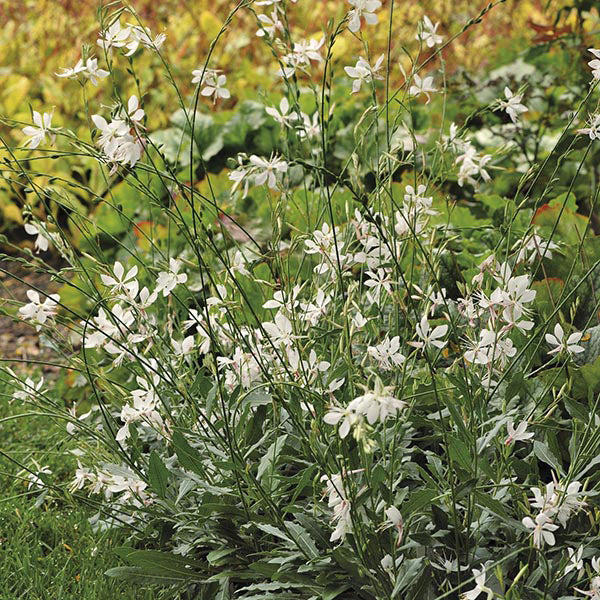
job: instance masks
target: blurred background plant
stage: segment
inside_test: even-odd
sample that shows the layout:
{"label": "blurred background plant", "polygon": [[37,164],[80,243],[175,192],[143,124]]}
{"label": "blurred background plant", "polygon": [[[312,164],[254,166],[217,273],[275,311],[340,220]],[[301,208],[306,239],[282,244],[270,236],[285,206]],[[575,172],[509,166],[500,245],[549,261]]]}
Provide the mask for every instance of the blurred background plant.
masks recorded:
{"label": "blurred background plant", "polygon": [[[102,67],[101,49],[93,43],[97,33],[98,3],[93,0],[3,0],[0,35],[0,118],[0,134],[11,147],[23,142],[20,131],[5,121],[31,122],[31,110],[54,107],[53,125],[71,130],[78,136],[89,137],[89,128],[83,111],[82,90],[71,80],[55,76],[64,68],[72,67],[84,53],[97,56]],[[575,33],[589,32],[598,27],[598,9],[590,2],[566,0],[524,0],[511,2],[485,16],[482,22],[456,39],[443,54],[447,73],[463,71],[467,77],[508,63],[533,44],[545,50],[556,44],[558,52],[564,48],[560,40],[569,41]],[[168,31],[163,53],[184,96],[194,91],[189,73],[202,63],[232,4],[227,0],[202,1],[168,0],[159,2],[137,0],[133,4],[141,19],[155,34]],[[274,97],[270,81],[278,65],[266,45],[256,43],[256,19],[246,10],[225,33],[219,44],[213,61],[226,73],[236,73],[229,83],[232,99],[219,103],[220,122],[225,122],[243,101],[265,101]],[[406,69],[410,59],[402,54],[401,47],[412,44],[418,21],[426,14],[440,24],[439,32],[448,37],[459,33],[462,25],[486,3],[463,0],[420,1],[395,3],[391,48]],[[107,191],[105,182],[91,178],[89,159],[54,161],[37,157],[34,182],[50,189],[57,179],[75,184],[68,201],[94,214]],[[174,88],[164,84],[161,64],[151,53],[136,58],[136,72],[144,94],[144,105],[154,130],[170,128],[178,102]],[[339,20],[346,9],[343,2],[325,0],[314,3],[299,3],[289,23],[292,33],[309,32],[318,39],[330,20]],[[22,207],[28,200],[23,185],[1,182],[0,187],[0,232],[11,231],[11,239],[31,246],[32,242],[22,231]],[[358,55],[363,51],[359,36],[341,36],[333,47],[333,62],[341,71],[342,63],[337,58]],[[384,2],[380,14],[381,26],[369,41],[369,53],[376,57],[387,48],[388,2]],[[116,70],[114,96],[130,96],[136,86],[125,70]],[[239,147],[231,143],[208,167],[220,171],[227,156],[235,156]],[[106,103],[106,90],[88,85],[85,91],[87,103],[102,95]],[[394,69],[390,85],[394,88],[402,78],[400,70]],[[43,220],[43,208],[33,203],[33,208]],[[6,152],[0,149],[0,161]]]}

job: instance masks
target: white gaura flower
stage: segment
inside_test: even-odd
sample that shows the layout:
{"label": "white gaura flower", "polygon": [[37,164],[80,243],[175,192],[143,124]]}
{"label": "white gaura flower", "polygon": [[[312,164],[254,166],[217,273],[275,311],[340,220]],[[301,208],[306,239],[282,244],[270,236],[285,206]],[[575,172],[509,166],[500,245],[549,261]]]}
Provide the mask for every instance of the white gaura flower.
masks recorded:
{"label": "white gaura flower", "polygon": [[288,169],[288,163],[275,155],[268,160],[256,155],[251,155],[249,159],[252,166],[258,171],[254,177],[255,185],[262,185],[266,183],[270,189],[275,189],[277,181],[276,179],[276,175],[286,173]]}
{"label": "white gaura flower", "polygon": [[153,40],[150,28],[129,24],[130,30],[130,34],[126,44],[128,51],[125,56],[132,56],[138,48],[140,44],[146,48],[151,50],[158,51],[162,46],[166,40],[166,34],[162,33],[157,35]]}
{"label": "white gaura flower", "polygon": [[546,342],[555,347],[547,353],[551,355],[560,353],[564,351],[571,355],[580,353],[586,351],[583,347],[577,344],[582,340],[583,333],[577,332],[570,334],[566,341],[564,331],[560,324],[556,323],[554,330],[554,334],[547,333],[545,336]]}
{"label": "white gaura flower", "polygon": [[588,51],[593,54],[595,58],[588,63],[588,64],[592,70],[592,75],[595,80],[600,80],[600,49],[589,48]]}
{"label": "white gaura flower", "polygon": [[310,66],[311,61],[319,63],[323,61],[320,50],[326,40],[324,36],[318,40],[310,39],[294,43],[292,52],[289,53],[282,57],[283,66],[278,70],[278,75],[287,78],[291,77],[296,71],[296,69]]}
{"label": "white gaura flower", "polygon": [[128,102],[126,114],[127,118],[131,121],[135,128],[141,127],[141,122],[145,115],[145,111],[139,107],[139,101],[136,95],[132,95],[129,99]]}
{"label": "white gaura flower", "polygon": [[480,569],[473,569],[472,573],[475,580],[475,587],[461,596],[462,600],[475,600],[484,592],[487,596],[487,600],[491,600],[493,598],[494,594],[493,590],[486,586],[486,568],[483,564]]}
{"label": "white gaura flower", "polygon": [[504,93],[507,101],[499,100],[498,109],[506,111],[513,123],[516,123],[519,115],[528,111],[527,107],[521,103],[523,96],[522,94],[513,94],[509,87],[504,87]]}
{"label": "white gaura flower", "polygon": [[323,417],[324,422],[333,426],[338,426],[338,435],[343,439],[347,436],[351,429],[358,421],[360,417],[350,406],[344,407],[333,406]]}
{"label": "white gaura flower", "polygon": [[195,345],[195,340],[193,335],[189,335],[180,341],[175,339],[171,340],[174,352],[177,357],[187,356],[194,349]]}
{"label": "white gaura flower", "polygon": [[282,346],[291,346],[296,336],[293,335],[293,329],[291,321],[281,312],[278,312],[274,319],[274,322],[265,322],[262,325],[273,345],[277,347]]}
{"label": "white gaura flower", "polygon": [[372,82],[374,80],[381,80],[384,78],[377,72],[382,68],[384,57],[382,53],[378,58],[372,67],[367,60],[362,57],[360,57],[354,67],[348,66],[344,67],[346,74],[355,81],[353,81],[352,92],[356,93],[360,90],[363,83],[367,84]]}
{"label": "white gaura flower", "polygon": [[433,24],[429,17],[424,16],[423,20],[421,24],[421,31],[417,34],[416,39],[424,42],[429,48],[433,48],[434,46],[442,43],[443,38],[436,33],[439,23]]}
{"label": "white gaura flower", "polygon": [[278,12],[275,8],[270,14],[270,16],[263,14],[257,16],[260,23],[261,27],[255,34],[259,37],[264,37],[265,35],[271,38],[275,37],[276,33],[284,31],[284,27],[282,22],[279,18]]}
{"label": "white gaura flower", "polygon": [[48,250],[49,246],[49,238],[44,226],[31,223],[27,223],[23,226],[27,234],[37,236],[34,244],[34,248],[37,253],[41,251],[44,252]]}
{"label": "white gaura flower", "polygon": [[591,140],[600,139],[600,113],[598,113],[590,116],[586,124],[587,127],[577,130],[577,133],[581,134],[588,135]]}
{"label": "white gaura flower", "polygon": [[360,311],[358,311],[353,315],[352,319],[352,323],[356,330],[360,330],[364,328],[364,327],[368,322],[368,320],[364,317]]}
{"label": "white gaura flower", "polygon": [[506,445],[516,442],[521,441],[527,441],[534,436],[534,432],[526,432],[528,421],[522,421],[515,430],[514,426],[514,422],[511,420],[507,425],[508,438],[504,441]]}
{"label": "white gaura flower", "polygon": [[573,589],[578,592],[590,598],[590,600],[600,600],[600,577],[596,576],[591,579],[590,585],[590,590],[582,590],[578,588],[574,587]]}
{"label": "white gaura flower", "polygon": [[75,78],[81,73],[85,73],[87,69],[83,63],[83,59],[79,59],[75,66],[73,68],[69,68],[63,67],[60,73],[56,73],[56,76],[63,78]]}
{"label": "white gaura flower", "polygon": [[49,475],[53,473],[49,466],[47,465],[40,467],[36,462],[37,472],[28,472],[26,477],[29,481],[27,488],[29,491],[34,486],[40,489],[46,485],[40,475]]}
{"label": "white gaura flower", "polygon": [[299,120],[299,115],[295,112],[290,112],[290,106],[287,97],[283,97],[280,102],[278,110],[272,107],[265,107],[265,111],[283,127],[292,128],[292,123]]}
{"label": "white gaura flower", "polygon": [[348,14],[348,29],[355,34],[361,28],[361,18],[369,25],[375,25],[378,21],[378,16],[373,12],[381,7],[381,0],[349,0],[350,5],[354,7]]}
{"label": "white gaura flower", "polygon": [[407,406],[406,403],[396,398],[392,395],[393,391],[393,386],[384,386],[379,378],[376,378],[374,389],[370,390],[362,385],[365,393],[351,401],[348,407],[358,413],[365,416],[369,424],[372,425],[378,421],[382,422],[389,416],[394,417]]}
{"label": "white gaura flower", "polygon": [[439,349],[445,348],[446,342],[441,339],[445,336],[448,330],[448,325],[444,325],[436,326],[433,330],[431,329],[427,319],[427,315],[423,315],[422,319],[416,326],[416,332],[421,341],[407,342],[414,347],[419,348],[424,348],[430,345],[434,346]]}
{"label": "white gaura flower", "polygon": [[48,135],[51,144],[55,142],[56,135],[51,132],[51,128],[52,112],[48,113],[43,113],[43,117],[38,111],[33,111],[33,120],[34,126],[29,125],[23,128],[23,133],[30,138],[28,142],[30,150],[37,148],[40,144],[46,140],[46,135]]}
{"label": "white gaura flower", "polygon": [[460,165],[458,177],[458,184],[462,187],[466,181],[477,188],[478,182],[474,177],[479,176],[484,181],[488,182],[491,178],[485,167],[492,159],[492,155],[479,155],[476,149],[470,142],[466,142],[462,148],[462,153],[456,158],[455,163]]}
{"label": "white gaura flower", "polygon": [[545,258],[549,260],[553,257],[552,251],[558,249],[559,245],[551,241],[547,241],[537,234],[534,233],[524,239],[519,241],[513,246],[513,250],[519,248],[518,254],[516,258],[516,262],[527,261],[530,265],[537,259]]}
{"label": "white gaura flower", "polygon": [[19,308],[19,313],[23,319],[31,321],[36,325],[36,330],[39,331],[46,322],[48,318],[56,314],[56,307],[61,297],[57,294],[52,294],[46,297],[44,301],[41,301],[39,293],[34,290],[27,290],[27,296],[30,302],[24,305]]}
{"label": "white gaura flower", "polygon": [[116,294],[124,294],[128,298],[133,298],[137,295],[139,284],[135,278],[138,271],[138,267],[134,265],[126,274],[124,267],[121,262],[116,261],[113,268],[113,276],[109,275],[101,274],[101,279],[105,286],[112,288],[112,292]]}
{"label": "white gaura flower", "polygon": [[434,93],[438,91],[437,89],[433,87],[433,76],[428,76],[422,79],[418,74],[413,74],[413,85],[410,86],[409,93],[410,96],[419,96],[424,93],[427,98],[427,103],[431,101],[430,93]]}
{"label": "white gaura flower", "polygon": [[131,33],[131,28],[128,27],[122,28],[120,22],[117,20],[106,29],[100,33],[100,36],[97,41],[97,44],[107,52],[114,48],[124,47],[129,40]]}
{"label": "white gaura flower", "polygon": [[18,387],[12,394],[12,399],[24,402],[34,402],[38,396],[43,396],[45,392],[43,389],[44,381],[42,376],[36,384],[29,376],[24,381],[18,378],[12,370],[8,368],[8,372],[13,376],[14,382]]}
{"label": "white gaura flower", "polygon": [[375,346],[369,346],[367,350],[368,354],[375,360],[380,368],[384,370],[389,370],[401,366],[407,358],[400,352],[400,337],[396,336],[390,339],[388,336],[379,344]]}
{"label": "white gaura flower", "polygon": [[109,72],[105,70],[98,67],[98,60],[95,58],[88,58],[86,61],[86,65],[85,69],[84,74],[90,81],[94,86],[98,86],[98,80],[105,78],[109,75]]}
{"label": "white gaura flower", "polygon": [[321,132],[321,130],[318,111],[314,113],[312,118],[305,113],[301,112],[301,123],[295,127],[298,132],[298,136],[301,140],[317,138]]}
{"label": "white gaura flower", "polygon": [[192,83],[202,86],[201,95],[207,97],[214,96],[214,102],[216,102],[218,98],[226,99],[230,98],[230,92],[225,86],[227,78],[219,69],[199,69],[192,71]]}
{"label": "white gaura flower", "polygon": [[173,289],[179,284],[185,283],[187,280],[187,274],[183,273],[178,273],[182,265],[181,261],[171,258],[170,257],[169,266],[169,271],[160,271],[157,279],[156,292],[158,293],[162,292],[164,297],[168,296]]}
{"label": "white gaura flower", "polygon": [[551,546],[555,545],[555,537],[553,532],[557,530],[559,526],[553,523],[550,517],[546,513],[542,512],[535,517],[535,521],[530,517],[524,517],[522,520],[523,525],[529,529],[532,529],[533,543],[536,548],[542,548],[545,543]]}
{"label": "white gaura flower", "polygon": [[568,547],[567,549],[569,557],[569,562],[565,567],[563,573],[565,575],[574,570],[576,570],[580,575],[584,567],[583,559],[582,557],[584,546],[580,546],[577,551],[573,547]]}
{"label": "white gaura flower", "polygon": [[352,532],[351,505],[344,487],[344,482],[341,474],[325,475],[321,477],[321,482],[326,482],[326,490],[325,492],[328,496],[328,505],[333,511],[332,521],[336,526],[330,538],[330,541],[343,541],[347,533]]}

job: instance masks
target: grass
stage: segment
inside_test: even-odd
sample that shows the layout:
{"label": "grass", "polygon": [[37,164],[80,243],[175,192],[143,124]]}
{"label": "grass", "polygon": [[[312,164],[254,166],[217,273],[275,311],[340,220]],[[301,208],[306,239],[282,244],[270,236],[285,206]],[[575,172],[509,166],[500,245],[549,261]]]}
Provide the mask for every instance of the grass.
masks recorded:
{"label": "grass", "polygon": [[106,570],[120,563],[112,549],[124,543],[123,534],[113,531],[94,533],[88,520],[93,512],[62,497],[47,496],[40,506],[35,506],[40,492],[27,489],[28,481],[24,479],[20,468],[8,459],[7,455],[28,466],[33,466],[33,460],[51,469],[54,477],[66,480],[71,479],[76,462],[74,457],[64,451],[68,435],[63,426],[44,417],[26,417],[2,422],[6,417],[31,412],[16,402],[11,403],[4,384],[0,384],[0,533],[0,600],[26,599],[31,600],[69,600],[148,599],[159,598],[158,590],[146,587],[134,587],[129,583],[104,576]]}

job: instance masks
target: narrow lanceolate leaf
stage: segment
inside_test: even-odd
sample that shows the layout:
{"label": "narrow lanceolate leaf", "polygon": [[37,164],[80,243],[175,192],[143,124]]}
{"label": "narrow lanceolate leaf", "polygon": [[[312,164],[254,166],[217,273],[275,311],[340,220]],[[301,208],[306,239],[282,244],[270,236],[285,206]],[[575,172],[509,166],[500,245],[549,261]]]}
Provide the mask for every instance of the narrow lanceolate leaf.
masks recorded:
{"label": "narrow lanceolate leaf", "polygon": [[268,479],[269,483],[269,487],[271,487],[271,482],[279,457],[288,437],[286,434],[278,437],[271,445],[258,464],[257,477],[261,482],[264,479]]}
{"label": "narrow lanceolate leaf", "polygon": [[549,448],[545,443],[536,440],[533,446],[533,450],[536,457],[543,462],[555,469],[557,473],[562,474],[562,467],[557,457],[553,455]]}
{"label": "narrow lanceolate leaf", "polygon": [[156,451],[155,450],[150,454],[148,473],[149,483],[155,493],[161,498],[165,498],[169,479],[169,471]]}
{"label": "narrow lanceolate leaf", "polygon": [[180,464],[183,468],[194,472],[199,475],[204,475],[205,470],[201,460],[200,453],[189,444],[182,433],[177,430],[173,432],[172,441],[176,454]]}

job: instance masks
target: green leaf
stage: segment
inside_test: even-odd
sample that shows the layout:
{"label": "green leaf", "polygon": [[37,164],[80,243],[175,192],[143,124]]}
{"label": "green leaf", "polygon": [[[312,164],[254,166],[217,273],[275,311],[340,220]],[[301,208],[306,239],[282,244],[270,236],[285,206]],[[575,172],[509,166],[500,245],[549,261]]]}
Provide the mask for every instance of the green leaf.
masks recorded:
{"label": "green leaf", "polygon": [[460,439],[452,436],[449,441],[448,453],[452,460],[457,463],[469,473],[473,470],[473,464],[470,453],[465,443]]}
{"label": "green leaf", "polygon": [[556,470],[558,474],[562,474],[562,468],[560,463],[558,459],[553,455],[548,447],[545,443],[535,440],[533,446],[533,451],[536,457],[543,462],[547,464]]}
{"label": "green leaf", "polygon": [[417,490],[411,493],[408,501],[402,505],[402,509],[401,511],[403,515],[408,516],[417,513],[422,508],[430,504],[434,498],[438,497],[438,493],[434,490],[425,488],[423,489]]}
{"label": "green leaf", "polygon": [[169,471],[156,451],[154,449],[150,456],[149,462],[148,475],[150,485],[156,494],[161,498],[165,498],[169,479]]}
{"label": "green leaf", "polygon": [[197,450],[190,446],[181,431],[175,430],[172,437],[172,442],[179,462],[182,467],[195,473],[202,476],[204,475],[204,466],[200,458],[200,454]]}
{"label": "green leaf", "polygon": [[271,487],[273,475],[280,455],[288,437],[287,434],[278,437],[270,446],[265,454],[261,459],[258,466],[257,475],[258,480],[261,481],[267,477],[268,479],[268,486]]}
{"label": "green leaf", "polygon": [[292,522],[286,522],[286,526],[292,535],[295,543],[310,559],[317,558],[320,554],[313,539],[310,536],[306,530],[299,524]]}

